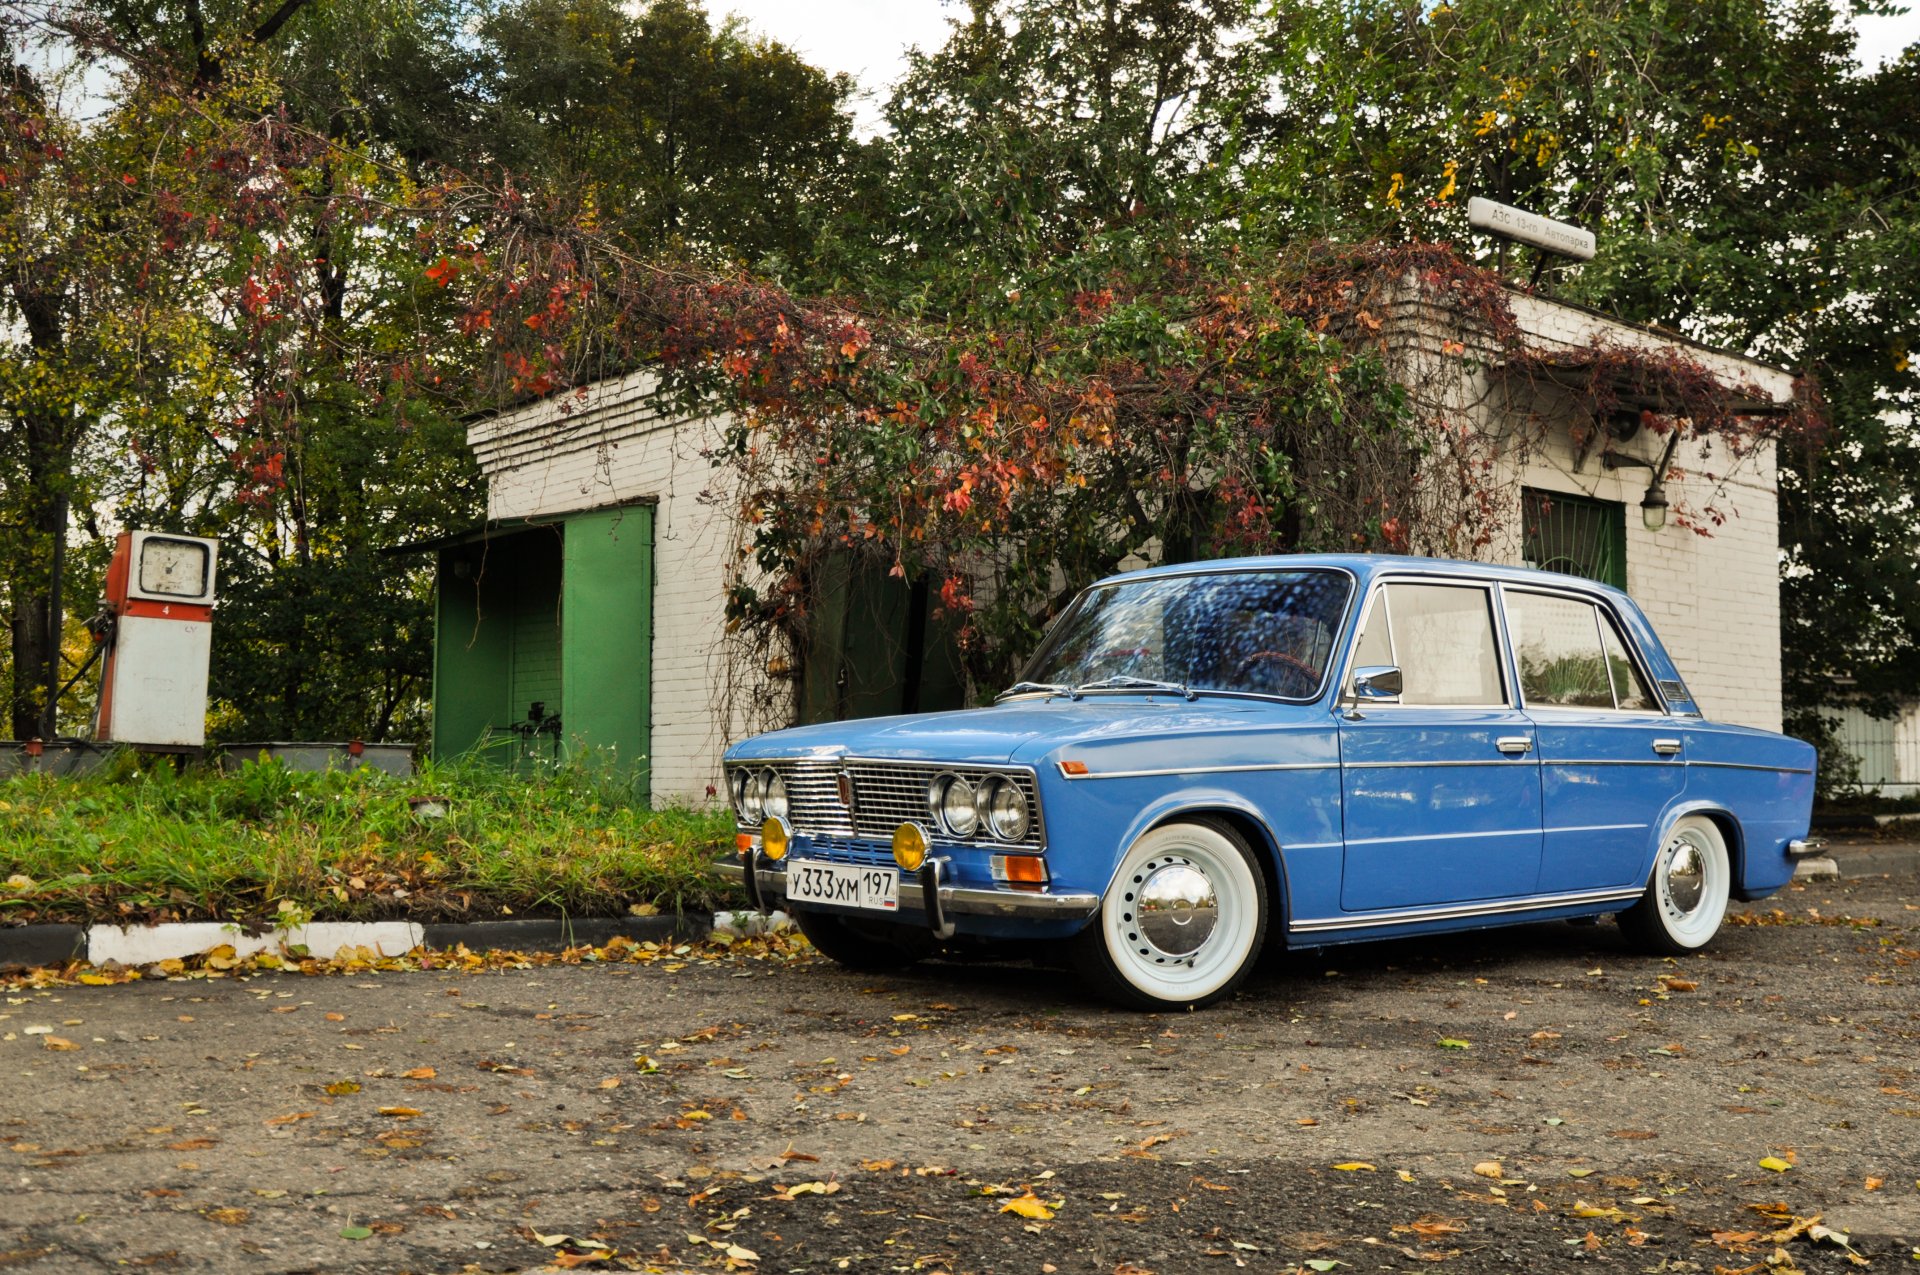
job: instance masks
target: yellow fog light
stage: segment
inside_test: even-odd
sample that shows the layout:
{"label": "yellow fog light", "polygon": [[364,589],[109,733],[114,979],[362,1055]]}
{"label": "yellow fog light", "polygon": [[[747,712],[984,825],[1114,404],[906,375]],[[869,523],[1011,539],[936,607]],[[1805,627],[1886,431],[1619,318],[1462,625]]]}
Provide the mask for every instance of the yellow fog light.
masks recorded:
{"label": "yellow fog light", "polygon": [[893,856],[897,865],[906,873],[917,872],[926,859],[928,841],[926,832],[917,824],[908,822],[898,826],[893,835],[892,842]]}
{"label": "yellow fog light", "polygon": [[761,826],[761,848],[768,858],[777,861],[785,857],[791,837],[791,831],[784,819],[774,816],[766,819]]}

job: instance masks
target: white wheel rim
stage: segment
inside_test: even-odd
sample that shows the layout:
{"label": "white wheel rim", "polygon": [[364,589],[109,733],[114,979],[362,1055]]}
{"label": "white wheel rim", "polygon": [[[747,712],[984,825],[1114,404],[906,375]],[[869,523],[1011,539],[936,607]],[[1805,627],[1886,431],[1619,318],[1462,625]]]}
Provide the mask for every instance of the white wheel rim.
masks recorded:
{"label": "white wheel rim", "polygon": [[[1139,839],[1127,853],[1102,906],[1102,921],[1106,947],[1119,973],[1135,988],[1151,997],[1177,1003],[1210,995],[1235,977],[1250,957],[1257,929],[1257,885],[1243,856],[1225,838],[1208,830],[1185,825],[1156,830]],[[1143,911],[1140,904],[1154,902],[1154,893],[1163,906]]]}
{"label": "white wheel rim", "polygon": [[1711,939],[1720,926],[1729,892],[1729,864],[1719,837],[1695,824],[1683,823],[1670,832],[1654,870],[1655,903],[1663,926],[1677,943],[1696,948]]}

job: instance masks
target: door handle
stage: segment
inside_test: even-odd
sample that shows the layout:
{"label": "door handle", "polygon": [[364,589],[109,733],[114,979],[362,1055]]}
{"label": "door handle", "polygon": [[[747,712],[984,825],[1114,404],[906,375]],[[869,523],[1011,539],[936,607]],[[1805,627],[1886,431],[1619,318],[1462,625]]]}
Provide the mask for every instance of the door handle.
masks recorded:
{"label": "door handle", "polygon": [[1673,756],[1679,754],[1682,750],[1682,741],[1678,739],[1666,738],[1657,738],[1652,741],[1651,747],[1654,753],[1663,756]]}
{"label": "door handle", "polygon": [[1525,736],[1507,736],[1496,739],[1496,746],[1502,753],[1510,755],[1522,755],[1530,751],[1532,747],[1532,738]]}

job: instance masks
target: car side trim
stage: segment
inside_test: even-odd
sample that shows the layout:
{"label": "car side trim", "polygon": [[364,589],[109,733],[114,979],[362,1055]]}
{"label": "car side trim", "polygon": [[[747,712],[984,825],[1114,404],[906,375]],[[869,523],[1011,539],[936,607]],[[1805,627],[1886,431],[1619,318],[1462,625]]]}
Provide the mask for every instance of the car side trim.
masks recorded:
{"label": "car side trim", "polygon": [[1344,762],[1344,768],[1350,770],[1371,770],[1412,768],[1427,769],[1441,767],[1512,767],[1517,764],[1535,765],[1540,763],[1528,759],[1524,754],[1499,753],[1482,759],[1463,759],[1375,762]]}
{"label": "car side trim", "polygon": [[1703,767],[1759,771],[1777,773],[1800,774],[1814,774],[1811,768],[1790,767],[1743,763],[1691,760],[1687,764],[1695,769]]}
{"label": "car side trim", "polygon": [[1339,769],[1339,762],[1276,763],[1237,765],[1198,765],[1164,768],[1105,771],[1078,773],[1066,771],[1064,762],[1058,764],[1063,779],[1075,781],[1097,779],[1110,779],[1229,773],[1324,770]]}
{"label": "car side trim", "polygon": [[1484,901],[1435,907],[1410,908],[1358,916],[1314,918],[1292,921],[1289,926],[1289,933],[1317,933],[1341,930],[1377,928],[1422,922],[1519,913],[1563,907],[1640,899],[1645,892],[1642,886],[1491,901]]}
{"label": "car side trim", "polygon": [[1348,846],[1379,844],[1392,844],[1410,841],[1473,840],[1507,837],[1537,837],[1541,834],[1537,828],[1521,828],[1523,829],[1438,833],[1431,833],[1413,837],[1401,836],[1378,838],[1349,838],[1343,843]]}
{"label": "car side trim", "polygon": [[[1593,759],[1541,757],[1541,764],[1574,767],[1611,766],[1622,766],[1675,767],[1688,764],[1674,756],[1621,759]],[[1693,765],[1711,764],[1697,762]]]}

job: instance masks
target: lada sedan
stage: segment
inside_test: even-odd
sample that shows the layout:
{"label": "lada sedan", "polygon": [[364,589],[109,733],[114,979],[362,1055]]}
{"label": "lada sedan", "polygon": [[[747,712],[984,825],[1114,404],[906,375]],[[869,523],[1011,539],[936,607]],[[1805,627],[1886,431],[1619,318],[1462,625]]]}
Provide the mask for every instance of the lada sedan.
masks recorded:
{"label": "lada sedan", "polygon": [[1770,732],[1706,720],[1645,616],[1624,592],[1571,576],[1479,564],[1371,556],[1281,556],[1163,567],[1114,577],[1091,586],[1057,619],[1021,677],[988,708],[807,726],[757,736],[727,750],[727,788],[738,822],[738,859],[721,865],[763,910],[782,900],[821,953],[863,971],[902,965],[954,938],[1063,941],[1094,988],[1127,1006],[1198,1007],[1231,992],[1266,944],[1301,947],[1613,913],[1634,943],[1654,953],[1689,953],[1714,939],[1730,899],[1761,899],[1788,883],[1807,841],[1816,755],[1808,744]]}

